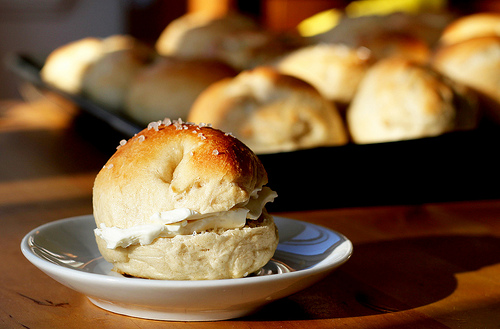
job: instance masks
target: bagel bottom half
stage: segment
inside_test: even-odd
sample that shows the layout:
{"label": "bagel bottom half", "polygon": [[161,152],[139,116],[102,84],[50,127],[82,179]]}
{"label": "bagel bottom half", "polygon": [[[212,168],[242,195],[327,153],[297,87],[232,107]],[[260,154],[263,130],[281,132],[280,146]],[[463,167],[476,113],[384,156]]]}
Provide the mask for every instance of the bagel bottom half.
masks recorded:
{"label": "bagel bottom half", "polygon": [[115,272],[132,276],[156,279],[185,280],[199,280],[237,278],[246,276],[258,270],[267,263],[273,255],[278,243],[277,230],[272,217],[264,211],[260,219],[256,221],[249,221],[243,228],[219,230],[213,230],[191,235],[177,235],[171,238],[159,238],[149,245],[136,245],[125,248],[108,249],[104,240],[99,237],[96,238],[99,249],[104,258],[113,263]]}

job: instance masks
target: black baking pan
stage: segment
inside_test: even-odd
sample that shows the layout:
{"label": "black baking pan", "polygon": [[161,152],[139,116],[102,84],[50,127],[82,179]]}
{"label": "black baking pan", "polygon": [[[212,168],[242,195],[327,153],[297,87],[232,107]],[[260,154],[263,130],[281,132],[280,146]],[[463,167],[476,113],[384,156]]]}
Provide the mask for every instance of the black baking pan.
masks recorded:
{"label": "black baking pan", "polygon": [[[448,133],[440,136],[404,141],[360,145],[350,144],[343,146],[317,148],[287,152],[259,155],[268,173],[270,186],[278,192],[278,199],[267,207],[272,211],[282,211],[380,205],[409,204],[500,198],[500,162],[497,155],[500,141],[500,128],[494,124],[484,120],[476,130]],[[44,62],[29,56],[17,54],[10,56],[7,62],[9,68],[36,87],[57,93],[74,103],[95,122],[86,124],[92,125],[93,136],[99,133],[96,127],[105,126],[114,130],[121,136],[130,137],[142,129],[141,125],[118,113],[109,111],[81,95],[71,95],[44,84],[40,77],[40,70]]]}

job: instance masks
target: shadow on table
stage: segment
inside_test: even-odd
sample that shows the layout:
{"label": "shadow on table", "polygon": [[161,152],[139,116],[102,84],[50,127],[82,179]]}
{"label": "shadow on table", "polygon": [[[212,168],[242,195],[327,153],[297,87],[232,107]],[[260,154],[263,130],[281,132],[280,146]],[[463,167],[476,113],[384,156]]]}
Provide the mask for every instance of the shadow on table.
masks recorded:
{"label": "shadow on table", "polygon": [[355,245],[352,258],[345,264],[322,281],[307,289],[292,296],[272,303],[245,320],[267,321],[320,319],[354,317],[366,316],[407,310],[433,303],[445,298],[453,293],[457,286],[455,275],[464,272],[474,271],[490,265],[500,263],[500,238],[485,236],[436,236],[388,241]]}

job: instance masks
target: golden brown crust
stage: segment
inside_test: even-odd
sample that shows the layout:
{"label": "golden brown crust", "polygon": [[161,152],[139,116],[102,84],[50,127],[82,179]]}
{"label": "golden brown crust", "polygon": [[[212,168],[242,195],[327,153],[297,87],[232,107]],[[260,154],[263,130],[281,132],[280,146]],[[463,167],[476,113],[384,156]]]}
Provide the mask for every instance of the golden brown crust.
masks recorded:
{"label": "golden brown crust", "polygon": [[[214,128],[187,123],[175,123],[167,125],[163,124],[159,125],[158,130],[150,127],[143,130],[118,149],[109,161],[113,163],[121,163],[120,159],[127,161],[130,166],[140,167],[148,164],[156,156],[168,151],[168,146],[177,145],[191,148],[192,155],[189,164],[191,170],[201,177],[208,176],[214,180],[214,173],[220,178],[237,184],[251,192],[259,179],[266,177],[266,173],[260,161],[242,142],[230,135]],[[141,136],[145,138],[141,143]]]}

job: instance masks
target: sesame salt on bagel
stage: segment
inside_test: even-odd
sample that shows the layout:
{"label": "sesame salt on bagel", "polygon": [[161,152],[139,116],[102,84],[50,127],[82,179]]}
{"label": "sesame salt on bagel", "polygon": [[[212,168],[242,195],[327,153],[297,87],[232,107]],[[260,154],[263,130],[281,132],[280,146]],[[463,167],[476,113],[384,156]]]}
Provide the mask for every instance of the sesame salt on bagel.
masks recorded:
{"label": "sesame salt on bagel", "polygon": [[242,277],[259,269],[272,257],[278,241],[277,231],[271,216],[265,211],[265,204],[276,198],[276,193],[267,187],[267,174],[258,157],[246,146],[231,135],[202,124],[198,125],[167,120],[154,122],[128,141],[122,141],[115,153],[108,161],[96,177],[93,193],[94,215],[97,226],[95,233],[99,249],[104,258],[113,264],[116,271],[138,277],[161,279],[216,279]]}

